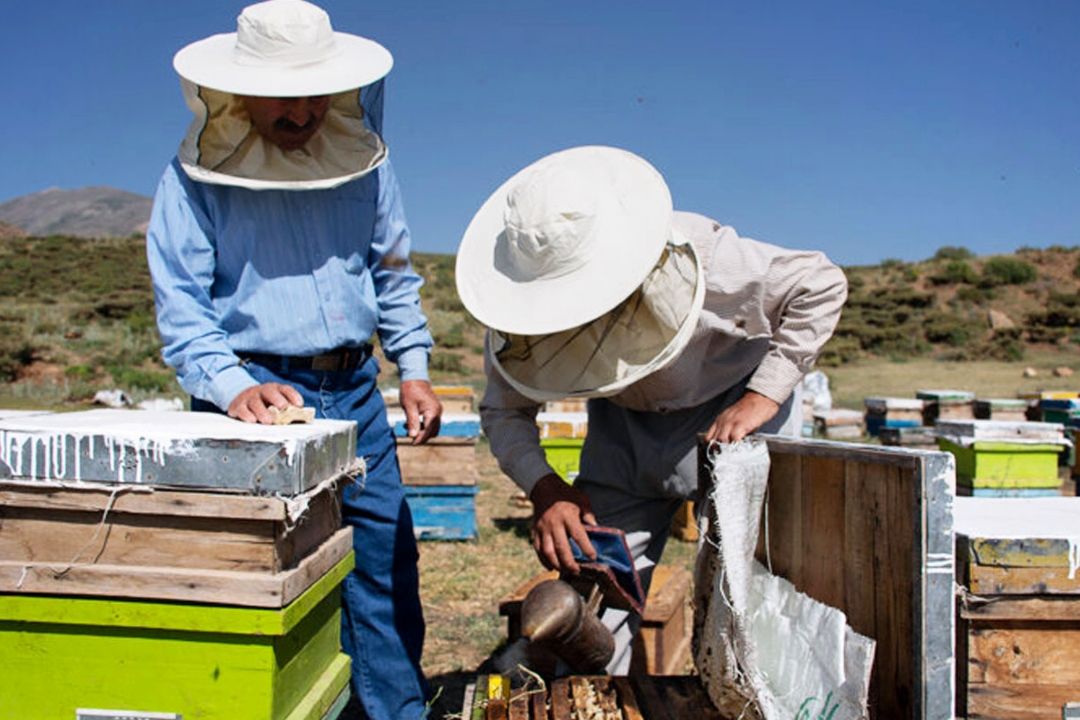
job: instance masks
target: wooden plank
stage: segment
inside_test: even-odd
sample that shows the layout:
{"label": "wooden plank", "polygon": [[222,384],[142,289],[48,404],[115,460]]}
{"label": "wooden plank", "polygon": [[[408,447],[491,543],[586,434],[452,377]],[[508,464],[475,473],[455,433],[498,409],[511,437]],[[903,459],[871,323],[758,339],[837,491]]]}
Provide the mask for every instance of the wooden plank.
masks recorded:
{"label": "wooden plank", "polygon": [[529,697],[529,708],[531,715],[531,720],[549,720],[548,705],[545,691],[533,691]]}
{"label": "wooden plank", "polygon": [[1023,686],[1011,685],[992,686],[978,685],[971,685],[967,697],[968,705],[967,720],[1061,720],[1063,707],[1066,703],[1080,701],[1080,690],[1076,686],[1044,684]]}
{"label": "wooden plank", "polygon": [[530,696],[527,691],[518,690],[516,694],[512,694],[509,702],[508,711],[508,716],[509,720],[530,720]]}
{"label": "wooden plank", "polygon": [[1003,620],[1028,621],[1080,621],[1080,598],[1064,596],[1016,597],[1003,596],[992,598],[989,602],[976,604],[972,602],[961,608],[960,615],[963,619],[984,621]]}
{"label": "wooden plank", "polygon": [[971,622],[968,630],[969,682],[993,685],[1013,685],[1070,684],[1077,689],[1077,699],[1080,699],[1080,622],[1024,622],[1002,621],[993,623]]}
{"label": "wooden plank", "polygon": [[870,692],[879,717],[912,718],[922,700],[918,691],[922,648],[918,639],[921,627],[917,609],[921,593],[920,556],[915,544],[920,535],[923,519],[918,510],[920,489],[911,473],[897,472],[892,479],[885,483],[875,536],[874,563],[879,569],[874,586],[865,586],[865,591],[872,593],[877,610],[874,632],[869,635],[877,641]]}
{"label": "wooden plank", "polygon": [[1069,569],[1065,567],[999,567],[976,565],[970,565],[968,569],[969,585],[970,591],[976,594],[1001,595],[1035,595],[1056,594],[1073,595],[1080,594],[1080,575],[1069,580]]}
{"label": "wooden plank", "polygon": [[842,606],[853,629],[861,634],[872,637],[876,629],[877,613],[874,595],[866,591],[866,587],[875,587],[879,581],[877,575],[879,568],[874,559],[877,545],[887,539],[877,537],[875,530],[888,483],[896,481],[896,470],[887,466],[858,463],[845,463],[844,521],[845,525],[844,568],[844,598]]}
{"label": "wooden plank", "polygon": [[562,678],[554,681],[550,688],[550,712],[551,720],[575,720],[572,714],[573,710],[570,682],[567,678]]}
{"label": "wooden plank", "polygon": [[821,458],[807,457],[802,462],[802,527],[803,551],[797,576],[791,579],[801,591],[832,607],[842,607],[844,599],[844,565],[840,561],[844,556],[844,506],[845,462],[839,458]]}
{"label": "wooden plank", "polygon": [[[767,566],[771,563],[773,573],[790,579],[802,566],[802,458],[795,454],[772,454],[765,519],[760,532],[757,555],[758,560]],[[768,553],[763,549],[768,541]]]}
{"label": "wooden plank", "polygon": [[[256,519],[222,514],[221,496],[211,493],[180,492],[146,496],[123,494],[116,498],[140,501],[120,504],[127,509],[108,508],[101,491],[64,491],[59,493],[43,488],[26,488],[26,493],[11,489],[12,503],[0,505],[0,556],[6,560],[63,565],[78,562],[97,564],[189,568],[274,573],[291,567],[341,527],[340,499],[335,488],[327,487],[309,497],[307,509],[298,524],[286,525],[284,501],[251,498],[257,502],[227,502],[223,506],[240,513],[251,508]],[[260,511],[274,506],[278,506],[272,514]],[[210,512],[199,510],[204,500]]]}
{"label": "wooden plank", "polygon": [[124,486],[112,497],[114,488],[71,489],[54,485],[0,482],[0,506],[102,512],[111,505],[111,511],[137,514],[217,518],[244,518],[250,520],[286,520],[286,505],[280,498],[228,493],[155,490]]}
{"label": "wooden plank", "polygon": [[342,528],[292,570],[272,574],[215,570],[97,565],[58,566],[47,564],[0,560],[0,592],[103,596],[181,601],[254,607],[280,608],[291,602],[352,550],[352,528]]}

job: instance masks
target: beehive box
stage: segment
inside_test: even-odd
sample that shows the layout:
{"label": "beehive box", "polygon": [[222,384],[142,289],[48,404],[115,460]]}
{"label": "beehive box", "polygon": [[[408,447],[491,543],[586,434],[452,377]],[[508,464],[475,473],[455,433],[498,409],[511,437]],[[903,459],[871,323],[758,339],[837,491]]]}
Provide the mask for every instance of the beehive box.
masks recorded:
{"label": "beehive box", "polygon": [[953,648],[954,634],[952,504],[955,489],[953,456],[939,452],[766,436],[771,460],[766,508],[768,531],[759,531],[758,559],[812,598],[844,611],[853,630],[877,641],[870,690],[870,717],[880,719],[907,718],[953,718]]}
{"label": "beehive box", "polygon": [[571,484],[579,474],[581,453],[584,442],[584,438],[565,438],[557,437],[541,439],[540,444],[545,454],[545,458],[554,471],[564,480]]}
{"label": "beehive box", "polygon": [[460,420],[456,427],[451,426],[451,434],[438,436],[421,445],[412,445],[410,440],[399,434],[397,442],[397,453],[408,505],[413,516],[414,532],[419,540],[465,540],[477,537],[475,501],[477,491],[478,471],[476,448],[479,425],[478,420]]}
{"label": "beehive box", "polygon": [[1022,399],[1000,398],[976,399],[973,406],[974,419],[980,419],[1006,421],[1024,421],[1028,420],[1027,414],[1028,410],[1028,402]]}
{"label": "beehive box", "polygon": [[1050,398],[1041,400],[1039,404],[1042,422],[1059,423],[1063,425],[1072,426],[1080,424],[1080,399],[1074,398]]}
{"label": "beehive box", "polygon": [[355,461],[356,423],[319,419],[309,424],[271,426],[243,423],[215,413],[120,410],[95,410],[71,413],[22,415],[0,419],[0,478],[140,485],[162,487],[232,490],[250,493],[296,495],[312,488],[324,480],[348,471]]}
{"label": "beehive box", "polygon": [[956,457],[957,482],[961,485],[978,490],[1025,489],[1047,489],[1060,488],[1061,483],[1057,471],[1059,456],[1066,446],[1060,427],[1051,423],[1011,422],[973,420],[969,421],[939,421],[936,428],[940,447]]}
{"label": "beehive box", "polygon": [[815,434],[820,437],[836,440],[844,440],[861,438],[864,434],[864,414],[856,410],[844,409],[840,408],[817,412],[814,417]]}
{"label": "beehive box", "polygon": [[475,485],[459,484],[445,485],[405,485],[406,497],[413,519],[414,533],[419,540],[467,540],[477,538],[477,527],[475,506],[477,489]]}
{"label": "beehive box", "polygon": [[536,421],[541,439],[560,438],[583,438],[587,435],[588,423],[588,417],[586,412],[539,412]]}
{"label": "beehive box", "polygon": [[1031,719],[1059,720],[1066,705],[1080,699],[1080,578],[1076,574],[1080,559],[1077,548],[1080,537],[1080,498],[1062,498],[1027,500],[956,498],[957,557],[961,559],[957,580],[964,587],[959,610],[960,631],[957,658],[959,714],[973,718]]}
{"label": "beehive box", "polygon": [[879,434],[879,439],[882,445],[917,448],[922,449],[938,449],[938,444],[932,427],[922,426],[915,427],[895,428],[882,428]]}
{"label": "beehive box", "polygon": [[883,428],[900,428],[917,427],[922,425],[924,400],[909,398],[879,397],[868,397],[864,399],[866,433],[871,436],[877,437]]}
{"label": "beehive box", "polygon": [[923,425],[932,426],[939,420],[965,420],[974,418],[974,393],[960,390],[917,390],[916,398],[924,400]]}
{"label": "beehive box", "polygon": [[[680,675],[688,658],[690,639],[686,608],[691,579],[689,572],[682,568],[663,564],[655,567],[642,618],[640,632],[634,639],[631,674]],[[499,614],[507,618],[507,639],[512,642],[521,636],[520,611],[525,597],[537,584],[558,577],[557,571],[548,571],[534,576],[499,601]]]}
{"label": "beehive box", "polygon": [[7,482],[0,483],[0,592],[89,595],[228,604],[279,608],[289,603],[352,550],[350,530],[342,528],[338,485],[332,483],[292,499],[189,491],[138,490],[128,487],[67,487],[52,483]]}
{"label": "beehive box", "polygon": [[317,720],[336,716],[348,695],[349,658],[340,652],[340,583],[354,565],[351,552],[288,606],[276,610],[122,600],[26,595],[0,595],[0,661],[4,691],[0,693],[0,718],[70,720],[79,718],[78,709],[102,708],[132,713],[118,717],[151,717],[217,720]]}

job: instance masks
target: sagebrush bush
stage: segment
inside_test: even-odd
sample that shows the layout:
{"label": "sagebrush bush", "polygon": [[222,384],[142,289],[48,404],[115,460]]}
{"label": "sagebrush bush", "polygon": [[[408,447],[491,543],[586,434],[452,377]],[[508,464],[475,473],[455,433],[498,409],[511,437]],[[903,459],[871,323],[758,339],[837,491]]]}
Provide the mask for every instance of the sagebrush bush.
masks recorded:
{"label": "sagebrush bush", "polygon": [[973,258],[974,254],[967,248],[960,246],[943,246],[936,251],[932,259],[935,260],[967,260]]}
{"label": "sagebrush bush", "polygon": [[995,257],[987,260],[982,269],[982,282],[989,286],[1004,285],[1020,285],[1033,281],[1037,276],[1037,271],[1032,265],[1024,261],[1006,257]]}

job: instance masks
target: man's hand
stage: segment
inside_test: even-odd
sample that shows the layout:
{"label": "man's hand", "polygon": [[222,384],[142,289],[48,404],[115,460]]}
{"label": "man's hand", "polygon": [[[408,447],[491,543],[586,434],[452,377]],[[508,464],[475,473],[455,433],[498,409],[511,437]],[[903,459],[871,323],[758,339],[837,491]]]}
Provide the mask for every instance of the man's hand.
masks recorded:
{"label": "man's hand", "polygon": [[710,442],[715,441],[724,443],[737,442],[756,430],[776,415],[780,406],[773,400],[753,391],[747,391],[739,400],[721,412],[712,424],[706,434],[706,440]]}
{"label": "man's hand", "polygon": [[439,433],[442,406],[427,380],[408,380],[401,383],[400,392],[400,403],[405,413],[407,433],[414,445],[422,444]]}
{"label": "man's hand", "polygon": [[304,400],[296,389],[286,384],[270,382],[248,388],[237,395],[229,405],[227,412],[229,416],[248,423],[273,424],[275,418],[268,409],[271,405],[283,411],[289,405],[304,407]]}
{"label": "man's hand", "polygon": [[565,570],[575,575],[581,570],[573,557],[568,538],[572,538],[589,558],[596,559],[596,552],[588,538],[583,523],[596,524],[588,498],[584,493],[570,486],[557,475],[552,474],[543,477],[536,484],[530,494],[534,509],[532,535],[534,549],[543,565],[549,569]]}

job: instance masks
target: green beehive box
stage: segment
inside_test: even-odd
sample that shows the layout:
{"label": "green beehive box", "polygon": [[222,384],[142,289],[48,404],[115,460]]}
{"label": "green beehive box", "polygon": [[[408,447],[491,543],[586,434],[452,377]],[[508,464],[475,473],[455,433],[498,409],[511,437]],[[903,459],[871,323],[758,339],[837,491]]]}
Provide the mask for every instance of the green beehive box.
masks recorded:
{"label": "green beehive box", "polygon": [[[353,567],[352,552],[293,602],[280,609],[36,595],[0,594],[0,720],[77,720],[81,717],[174,717],[186,720],[317,720],[338,716],[348,695],[349,658],[340,651],[340,584]],[[111,715],[81,713],[90,709],[113,711]]]}
{"label": "green beehive box", "polygon": [[953,454],[956,461],[956,475],[958,484],[974,488],[1052,488],[1060,485],[1058,474],[1058,457],[1063,445],[1047,443],[1043,444],[984,440],[961,445],[939,436],[938,443],[940,448]]}
{"label": "green beehive box", "polygon": [[579,473],[580,457],[582,447],[584,442],[584,438],[569,438],[557,437],[555,438],[542,438],[540,442],[548,462],[559,476],[571,484]]}

